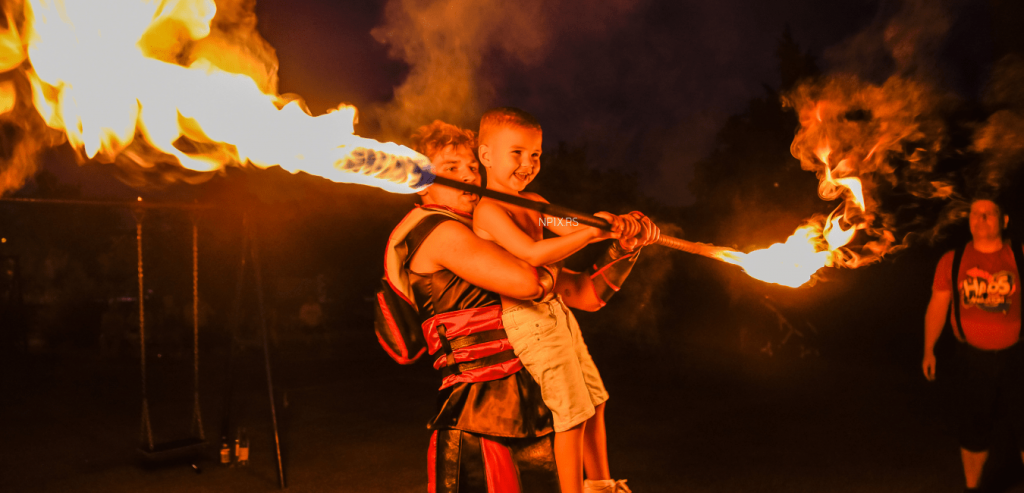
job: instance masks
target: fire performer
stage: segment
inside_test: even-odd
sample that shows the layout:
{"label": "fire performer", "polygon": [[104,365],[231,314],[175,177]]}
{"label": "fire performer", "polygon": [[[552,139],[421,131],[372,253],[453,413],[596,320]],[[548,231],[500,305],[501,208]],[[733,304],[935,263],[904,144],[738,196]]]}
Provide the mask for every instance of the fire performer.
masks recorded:
{"label": "fire performer", "polygon": [[[388,286],[415,305],[423,329],[402,324],[397,314],[384,315],[385,328],[378,327],[378,335],[386,350],[399,362],[409,363],[421,354],[417,341],[428,349],[443,377],[438,412],[428,425],[433,431],[428,452],[428,492],[560,491],[552,450],[552,415],[541,399],[540,388],[513,353],[501,321],[501,295],[527,300],[540,298],[557,288],[569,304],[594,307],[602,305],[590,275],[563,271],[555,285],[555,273],[549,269],[537,269],[473,233],[469,226],[479,196],[435,184],[420,193],[423,203],[402,220],[390,237],[385,262]],[[475,154],[475,134],[441,122],[422,127],[414,136],[416,149],[430,158],[438,175],[477,184],[481,183]],[[649,228],[637,237],[622,241],[636,249],[656,239]],[[610,281],[620,285],[630,269],[606,269]]]}
{"label": "fire performer", "polygon": [[1001,415],[1011,420],[1019,449],[1024,451],[1024,349],[1019,342],[1021,318],[1020,270],[1022,246],[1002,238],[1010,217],[991,199],[975,199],[970,205],[969,226],[973,241],[955,251],[946,252],[938,264],[933,281],[932,296],[925,316],[925,344],[922,366],[925,377],[932,382],[936,377],[936,361],[934,347],[944,326],[948,308],[953,305],[951,324],[958,342],[952,367],[960,418],[959,441],[967,491],[977,490],[993,437],[993,424]]}
{"label": "fire performer", "polygon": [[[502,295],[502,321],[516,355],[541,387],[541,396],[553,415],[555,456],[562,493],[630,491],[624,482],[610,479],[605,440],[604,408],[609,395],[587,348],[575,318],[557,293],[550,293],[538,301]],[[485,198],[478,207],[473,220],[474,231],[483,238],[493,241],[518,257],[538,268],[554,264],[557,276],[559,262],[595,239],[602,239],[593,228],[573,224],[572,218],[552,218],[535,211]],[[538,195],[523,190],[539,173],[543,131],[538,121],[527,112],[514,108],[497,108],[486,112],[481,118],[479,156],[487,171],[489,189],[537,201],[546,201]],[[543,239],[545,228],[561,236]],[[627,263],[636,260],[623,253],[616,253]],[[584,482],[584,468],[589,474]],[[624,236],[634,236],[632,230]]]}

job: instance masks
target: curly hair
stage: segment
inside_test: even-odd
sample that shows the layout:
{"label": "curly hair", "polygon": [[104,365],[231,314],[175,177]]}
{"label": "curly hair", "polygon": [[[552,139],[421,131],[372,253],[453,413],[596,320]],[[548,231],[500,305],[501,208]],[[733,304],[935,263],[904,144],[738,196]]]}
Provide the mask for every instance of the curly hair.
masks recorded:
{"label": "curly hair", "polygon": [[450,146],[459,147],[463,146],[475,152],[477,145],[477,135],[472,130],[462,129],[454,125],[436,119],[433,123],[419,127],[411,136],[412,148],[431,159],[442,150]]}

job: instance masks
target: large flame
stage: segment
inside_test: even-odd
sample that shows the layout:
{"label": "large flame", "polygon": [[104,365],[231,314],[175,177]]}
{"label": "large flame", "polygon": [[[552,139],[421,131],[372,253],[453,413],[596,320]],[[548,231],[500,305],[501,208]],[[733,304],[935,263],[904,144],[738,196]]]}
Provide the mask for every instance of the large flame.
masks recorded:
{"label": "large flame", "polygon": [[[222,60],[213,60],[198,49],[191,60],[167,60],[170,46],[199,42],[210,35],[217,6],[212,0],[28,0],[23,6],[33,104],[48,126],[65,134],[71,145],[85,158],[111,162],[140,140],[191,170],[210,171],[234,164],[250,164],[260,167],[278,165],[291,172],[305,172],[335,181],[368,184],[394,192],[411,192],[430,183],[429,160],[406,147],[355,136],[356,107],[343,105],[320,116],[311,116],[301,100],[277,94],[276,84],[257,79]],[[0,44],[0,55],[18,52]]]}
{"label": "large flame", "polygon": [[[854,268],[880,260],[882,256],[904,246],[896,244],[893,229],[878,210],[879,199],[870,194],[877,182],[884,181],[891,187],[902,186],[904,191],[919,197],[944,197],[952,193],[946,183],[921,179],[932,170],[943,136],[942,120],[933,114],[938,96],[927,86],[894,76],[880,86],[864,82],[854,77],[838,76],[801,85],[784,100],[796,110],[800,121],[800,128],[791,146],[791,153],[799,160],[803,169],[815,172],[819,180],[818,195],[828,201],[842,199],[841,203],[829,217],[814,216],[784,243],[748,253],[721,251],[716,258],[741,266],[751,276],[769,282],[795,287],[810,281],[818,270],[827,266]],[[858,231],[863,231],[858,242],[853,242]],[[897,174],[914,180],[897,180]]]}
{"label": "large flame", "polygon": [[[838,209],[826,219],[819,217],[812,218],[806,225],[800,227],[783,243],[776,243],[767,248],[745,253],[725,250],[716,252],[715,258],[740,266],[751,277],[764,281],[790,287],[798,287],[808,282],[822,268],[841,264],[850,254],[842,249],[853,239],[857,229],[852,225],[844,229],[841,224],[844,218],[844,213],[839,213]],[[849,202],[856,206],[864,203],[860,179],[854,178],[845,178],[833,179],[829,178],[829,187],[843,187],[850,192]],[[826,149],[820,158],[826,161],[828,153]]]}
{"label": "large flame", "polygon": [[808,282],[816,272],[823,267],[833,265],[833,252],[847,243],[853,237],[854,229],[842,230],[839,226],[840,219],[835,218],[823,232],[819,224],[809,224],[801,227],[783,243],[777,243],[767,248],[747,253],[727,251],[719,252],[716,257],[724,261],[741,266],[748,275],[757,279],[790,287],[798,287]]}

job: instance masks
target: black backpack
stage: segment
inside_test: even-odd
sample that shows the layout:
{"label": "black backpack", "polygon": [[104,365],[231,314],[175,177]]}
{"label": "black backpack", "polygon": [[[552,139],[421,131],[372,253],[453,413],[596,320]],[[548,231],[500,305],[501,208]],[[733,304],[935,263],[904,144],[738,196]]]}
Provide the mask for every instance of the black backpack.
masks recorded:
{"label": "black backpack", "polygon": [[[416,361],[427,349],[421,326],[421,319],[411,293],[404,293],[396,287],[386,271],[376,295],[374,327],[378,340],[387,353],[399,364],[410,364]],[[408,261],[422,242],[437,225],[453,217],[443,213],[431,213],[422,209],[416,209],[430,214],[422,218],[406,233],[405,237],[392,244],[390,239],[388,248],[401,258],[397,260],[403,268],[407,267]]]}

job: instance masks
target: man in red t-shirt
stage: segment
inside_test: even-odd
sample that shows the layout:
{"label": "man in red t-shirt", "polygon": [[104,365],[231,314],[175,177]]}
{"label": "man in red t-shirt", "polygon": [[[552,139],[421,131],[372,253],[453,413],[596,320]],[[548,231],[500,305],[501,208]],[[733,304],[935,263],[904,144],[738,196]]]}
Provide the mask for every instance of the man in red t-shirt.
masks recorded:
{"label": "man in red t-shirt", "polygon": [[959,303],[959,325],[955,313],[950,318],[956,338],[960,341],[955,356],[956,399],[960,405],[960,425],[959,438],[967,491],[976,491],[992,440],[993,423],[1000,415],[1010,418],[1017,436],[1019,449],[1024,451],[1024,359],[1019,341],[1021,322],[1021,295],[1019,287],[1019,273],[1010,242],[1002,237],[1009,218],[994,201],[986,199],[975,199],[971,205],[969,223],[973,241],[967,244],[963,252],[956,278],[958,299],[952,300],[954,251],[947,252],[938,263],[933,283],[932,296],[926,312],[924,356],[922,366],[925,377],[932,382],[936,377],[936,361],[934,347],[944,326],[951,302]]}

